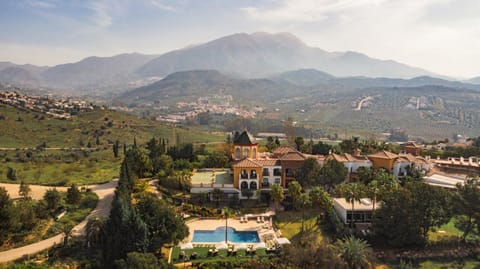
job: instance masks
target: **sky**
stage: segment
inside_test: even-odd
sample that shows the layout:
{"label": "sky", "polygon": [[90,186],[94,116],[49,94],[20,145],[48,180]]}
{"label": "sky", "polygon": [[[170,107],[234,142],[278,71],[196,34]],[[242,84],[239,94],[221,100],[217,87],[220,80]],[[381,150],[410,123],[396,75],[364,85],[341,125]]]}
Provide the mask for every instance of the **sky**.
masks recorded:
{"label": "sky", "polygon": [[259,31],[270,32],[291,32],[311,47],[318,47],[328,51],[356,51],[378,59],[390,59],[437,73],[457,78],[466,78],[480,75],[480,0],[175,0],[0,0],[0,61],[9,61],[19,64],[53,65],[78,61],[89,56],[110,56],[122,53],[136,52],[148,54],[160,54],[176,49],[209,41],[223,36],[241,32],[251,33]]}

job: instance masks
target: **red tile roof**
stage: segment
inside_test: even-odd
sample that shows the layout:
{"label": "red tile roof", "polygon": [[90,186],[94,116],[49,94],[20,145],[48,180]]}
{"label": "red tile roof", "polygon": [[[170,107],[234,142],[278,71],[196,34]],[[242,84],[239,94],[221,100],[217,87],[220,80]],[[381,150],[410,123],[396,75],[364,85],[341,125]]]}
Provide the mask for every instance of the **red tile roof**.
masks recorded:
{"label": "red tile roof", "polygon": [[246,158],[246,159],[241,160],[233,165],[233,167],[249,167],[247,168],[254,167],[262,167],[262,165],[254,160]]}
{"label": "red tile roof", "polygon": [[385,150],[372,154],[368,155],[369,158],[375,158],[390,159],[394,159],[398,157],[398,155]]}
{"label": "red tile roof", "polygon": [[306,159],[304,155],[302,153],[298,152],[290,152],[280,157],[280,160],[285,161],[302,161]]}

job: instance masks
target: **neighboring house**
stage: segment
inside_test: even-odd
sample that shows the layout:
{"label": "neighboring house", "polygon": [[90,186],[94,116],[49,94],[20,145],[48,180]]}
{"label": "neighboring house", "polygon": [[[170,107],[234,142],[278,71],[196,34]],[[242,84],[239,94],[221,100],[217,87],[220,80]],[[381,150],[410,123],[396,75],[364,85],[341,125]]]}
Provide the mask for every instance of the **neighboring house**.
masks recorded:
{"label": "neighboring house", "polygon": [[387,170],[388,172],[392,172],[394,167],[394,163],[395,161],[398,157],[398,155],[385,150],[382,150],[382,151],[372,154],[366,156],[371,160],[374,169],[378,169],[382,168]]}
{"label": "neighboring house", "polygon": [[369,160],[367,156],[365,156],[359,155],[359,151],[356,151],[358,155],[353,155],[346,153],[342,155],[336,154],[335,153],[331,154],[327,157],[327,160],[332,159],[342,163],[347,169],[348,173],[346,177],[346,180],[351,181],[355,181],[358,179],[357,172],[358,168],[362,167],[371,168],[372,166],[372,161]]}
{"label": "neighboring house", "polygon": [[[356,223],[371,223],[372,218],[373,206],[372,201],[368,198],[364,198],[359,201],[354,201],[354,208],[352,212],[352,203],[347,202],[345,198],[333,198],[333,206],[339,218],[346,224],[350,223],[352,219]],[[375,207],[376,209],[379,207],[380,203],[376,203]]]}
{"label": "neighboring house", "polygon": [[421,146],[417,144],[414,142],[408,142],[404,144],[403,143],[403,148],[404,152],[408,154],[408,153],[413,155],[414,156],[420,156],[421,152]]}
{"label": "neighboring house", "polygon": [[400,179],[406,175],[408,170],[412,167],[419,170],[424,174],[428,173],[432,169],[432,165],[429,160],[429,158],[425,158],[420,156],[415,156],[409,153],[395,154],[385,150],[381,151],[367,156],[372,162],[374,169],[379,169],[383,168],[394,175],[396,179]]}

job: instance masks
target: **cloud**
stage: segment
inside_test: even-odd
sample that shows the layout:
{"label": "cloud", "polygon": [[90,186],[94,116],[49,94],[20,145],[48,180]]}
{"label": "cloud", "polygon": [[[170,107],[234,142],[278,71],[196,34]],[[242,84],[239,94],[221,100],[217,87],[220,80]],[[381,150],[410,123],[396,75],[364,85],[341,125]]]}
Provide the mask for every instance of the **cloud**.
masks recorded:
{"label": "cloud", "polygon": [[182,1],[156,0],[148,0],[148,3],[153,6],[160,9],[167,11],[173,11],[177,10],[180,5],[183,5],[186,4]]}
{"label": "cloud", "polygon": [[284,0],[277,2],[270,2],[267,6],[259,7],[247,7],[240,9],[246,14],[247,18],[258,21],[280,23],[284,22],[291,23],[313,22],[325,20],[332,14],[343,12],[356,8],[368,5],[377,5],[385,0]]}
{"label": "cloud", "polygon": [[56,1],[52,1],[34,0],[28,0],[26,3],[31,6],[33,7],[40,8],[55,8],[57,5]]}

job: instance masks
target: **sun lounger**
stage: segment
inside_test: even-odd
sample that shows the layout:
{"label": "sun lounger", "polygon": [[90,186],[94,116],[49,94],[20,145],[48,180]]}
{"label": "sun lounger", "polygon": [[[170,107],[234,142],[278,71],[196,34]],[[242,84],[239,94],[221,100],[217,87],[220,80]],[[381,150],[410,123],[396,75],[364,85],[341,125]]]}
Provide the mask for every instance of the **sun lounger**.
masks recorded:
{"label": "sun lounger", "polygon": [[261,223],[261,218],[259,217],[257,217],[257,223]]}

